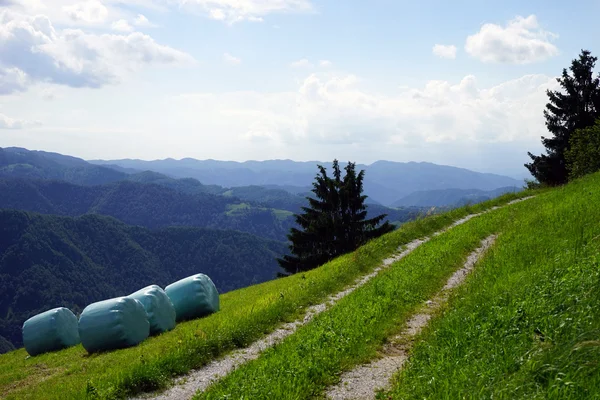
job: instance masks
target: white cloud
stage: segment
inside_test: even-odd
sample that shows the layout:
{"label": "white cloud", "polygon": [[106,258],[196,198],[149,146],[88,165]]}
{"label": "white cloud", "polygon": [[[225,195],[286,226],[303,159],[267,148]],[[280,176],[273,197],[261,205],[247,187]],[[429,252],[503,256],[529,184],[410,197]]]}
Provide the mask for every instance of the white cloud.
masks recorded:
{"label": "white cloud", "polygon": [[[290,65],[292,68],[296,68],[301,69],[301,68],[306,69],[314,68],[315,64],[309,60],[305,58],[292,62]],[[323,68],[329,68],[333,66],[332,62],[328,60],[322,60],[318,61],[317,65]]]}
{"label": "white cloud", "polygon": [[506,27],[489,23],[482,26],[479,32],[466,38],[465,50],[471,55],[484,62],[523,64],[541,61],[559,54],[559,49],[550,41],[558,37],[558,35],[541,29],[535,15],[531,15],[526,18],[519,16],[507,23]]}
{"label": "white cloud", "polygon": [[28,83],[47,82],[75,87],[97,87],[118,82],[129,73],[136,71],[146,65],[179,65],[193,62],[193,58],[184,52],[156,43],[150,36],[137,32],[126,35],[102,34],[92,34],[76,29],[57,30],[46,16],[27,16],[5,10],[0,12],[0,55],[0,93],[22,91]]}
{"label": "white cloud", "polygon": [[[92,158],[141,158],[188,157],[245,160],[251,159],[292,158],[298,160],[330,160],[334,158],[370,162],[379,159],[410,161],[428,161],[497,172],[521,174],[526,171],[522,165],[527,161],[526,150],[536,153],[543,150],[539,137],[547,134],[542,112],[547,101],[546,89],[556,90],[558,85],[553,76],[529,75],[494,86],[482,86],[474,76],[467,76],[457,81],[431,81],[426,84],[400,89],[391,81],[385,91],[368,89],[369,84],[356,76],[322,71],[314,74],[306,74],[293,91],[242,91],[219,93],[191,93],[174,97],[155,92],[151,87],[140,93],[124,88],[106,88],[109,101],[102,101],[103,107],[96,107],[105,90],[87,94],[53,85],[38,85],[28,93],[6,98],[7,107],[0,110],[11,116],[44,121],[43,134],[7,130],[1,135],[15,145],[50,149]],[[43,100],[39,89],[48,86],[69,94],[51,104]],[[79,117],[72,113],[81,109]],[[167,137],[163,134],[167,130],[172,133]]]}
{"label": "white cloud", "polygon": [[246,20],[247,21],[262,22],[264,17],[270,14],[288,13],[309,12],[313,10],[313,6],[309,0],[173,0],[181,7],[207,16],[213,19],[233,23]]}
{"label": "white cloud", "polygon": [[233,56],[232,55],[228,53],[224,53],[223,58],[226,63],[230,65],[238,65],[241,63],[241,59]]}
{"label": "white cloud", "polygon": [[456,57],[457,50],[456,46],[452,45],[447,45],[435,44],[432,50],[433,54],[441,58],[451,59],[455,59]]}
{"label": "white cloud", "polygon": [[32,124],[27,121],[21,120],[11,118],[1,113],[0,114],[0,129],[21,129],[27,126]]}
{"label": "white cloud", "polygon": [[121,19],[120,20],[113,22],[111,26],[113,30],[120,32],[131,32],[135,29],[126,21],[127,20]]}
{"label": "white cloud", "polygon": [[2,64],[0,64],[0,95],[12,93],[17,92],[25,91],[29,80],[26,73],[18,68],[10,68],[2,67]]}
{"label": "white cloud", "polygon": [[154,24],[153,24],[149,21],[147,17],[142,14],[138,14],[134,19],[133,24],[134,22],[134,25],[142,27],[154,27]]}
{"label": "white cloud", "polygon": [[314,66],[309,60],[304,58],[290,63],[290,66],[293,68],[311,68]]}
{"label": "white cloud", "polygon": [[221,21],[226,19],[226,15],[224,11],[220,9],[209,9],[208,12],[211,19],[219,20]]}
{"label": "white cloud", "polygon": [[68,6],[63,6],[63,11],[67,14],[69,18],[76,22],[80,21],[90,23],[102,23],[108,15],[108,9],[103,3],[98,0],[87,0]]}
{"label": "white cloud", "polygon": [[359,79],[354,75],[311,74],[301,84],[296,92],[261,93],[257,92],[237,92],[221,94],[201,94],[180,96],[173,106],[180,111],[202,109],[206,115],[196,117],[208,122],[208,115],[218,116],[217,125],[244,140],[278,143],[284,146],[294,146],[309,142],[311,146],[330,145],[365,146],[373,144],[385,148],[401,144],[407,148],[426,148],[431,144],[461,144],[466,145],[501,143],[528,140],[538,142],[545,129],[542,111],[547,101],[545,89],[556,89],[555,78],[542,75],[529,75],[489,88],[480,88],[474,76],[467,76],[455,84],[445,81],[430,81],[424,87],[404,90],[394,95],[384,95],[361,90]]}

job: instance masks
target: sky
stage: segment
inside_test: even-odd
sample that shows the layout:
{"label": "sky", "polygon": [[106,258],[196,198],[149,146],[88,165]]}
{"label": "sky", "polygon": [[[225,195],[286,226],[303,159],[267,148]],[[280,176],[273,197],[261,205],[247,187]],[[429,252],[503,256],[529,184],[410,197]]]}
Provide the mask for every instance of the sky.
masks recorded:
{"label": "sky", "polygon": [[73,155],[86,159],[137,159],[192,158],[243,161],[273,159],[373,162],[378,160],[431,162],[525,178],[528,151],[542,153],[541,136],[547,135],[543,115],[548,90],[559,90],[556,78],[584,48],[598,56],[600,0],[537,1],[349,0],[0,0],[0,147],[16,146]]}

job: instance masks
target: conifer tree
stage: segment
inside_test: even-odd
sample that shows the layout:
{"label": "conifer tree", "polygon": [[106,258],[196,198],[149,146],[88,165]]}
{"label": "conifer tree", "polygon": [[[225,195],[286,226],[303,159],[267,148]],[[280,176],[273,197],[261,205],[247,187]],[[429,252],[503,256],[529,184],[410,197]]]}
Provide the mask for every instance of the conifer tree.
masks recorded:
{"label": "conifer tree", "polygon": [[363,190],[364,171],[356,172],[355,163],[350,163],[344,168],[345,174],[343,179],[338,160],[333,161],[333,177],[329,177],[325,168],[319,164],[318,168],[319,172],[315,178],[312,191],[315,197],[307,197],[310,206],[302,208],[302,213],[294,216],[300,228],[292,228],[289,236],[291,254],[277,260],[281,267],[289,274],[312,269],[340,255],[354,250],[371,239],[393,230],[393,226],[387,222],[380,224],[387,215],[383,214],[371,219],[366,219],[367,211],[364,202],[368,196],[362,194]]}
{"label": "conifer tree", "polygon": [[595,172],[600,171],[600,119],[598,119],[594,125],[590,127],[576,130],[571,136],[570,142],[571,146],[566,153],[567,168],[569,172],[569,180],[575,179]]}
{"label": "conifer tree", "polygon": [[546,154],[536,156],[529,152],[528,153],[533,162],[525,165],[536,179],[541,183],[551,185],[559,185],[567,182],[568,174],[565,156],[570,147],[570,136],[576,130],[591,126],[600,115],[600,79],[593,77],[594,68],[597,58],[592,56],[588,50],[582,50],[579,58],[573,60],[570,69],[571,75],[567,69],[563,69],[562,77],[557,79],[563,91],[547,91],[549,101],[544,112],[547,127],[552,137],[542,137],[542,141],[546,149]]}

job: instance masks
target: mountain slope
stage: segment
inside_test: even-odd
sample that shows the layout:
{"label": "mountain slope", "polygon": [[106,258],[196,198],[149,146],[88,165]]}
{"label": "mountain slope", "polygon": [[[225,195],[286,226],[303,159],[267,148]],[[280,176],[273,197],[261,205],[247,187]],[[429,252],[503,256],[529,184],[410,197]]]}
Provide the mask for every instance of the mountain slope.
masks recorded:
{"label": "mountain slope", "polygon": [[0,334],[16,345],[21,344],[20,328],[25,319],[36,313],[58,306],[66,306],[78,312],[89,303],[111,297],[125,295],[149,284],[166,285],[181,278],[200,272],[208,274],[221,292],[227,291],[274,278],[279,268],[275,258],[286,252],[286,247],[283,243],[265,240],[241,232],[192,228],[171,228],[152,231],[144,228],[128,226],[110,217],[91,215],[75,218],[42,215],[16,211],[0,211]]}
{"label": "mountain slope", "polygon": [[502,231],[495,248],[477,267],[476,271],[452,297],[448,308],[439,318],[435,318],[419,340],[404,371],[394,376],[392,388],[381,396],[386,399],[461,398],[509,399],[600,399],[600,344],[597,339],[600,329],[600,267],[600,210],[597,206],[600,201],[600,174],[595,174],[539,195],[517,215],[510,230]]}
{"label": "mountain slope", "polygon": [[93,185],[109,183],[125,179],[128,174],[116,170],[112,168],[94,165],[90,164],[83,160],[74,157],[66,156],[60,154],[37,151],[31,151],[26,149],[11,147],[13,148],[0,148],[0,177],[49,179],[62,180],[81,185]]}
{"label": "mountain slope", "polygon": [[[175,178],[153,171],[144,171],[112,165],[100,167],[74,157],[40,151],[32,151],[20,148],[6,148],[0,150],[0,208],[11,208],[44,213],[75,216],[93,212],[116,217],[128,223],[154,228],[174,225],[183,226],[215,227],[240,230],[268,238],[283,241],[294,223],[290,213],[298,213],[306,203],[305,194],[299,195],[277,188],[268,188],[260,186],[243,186],[228,188],[216,185],[205,185],[193,178]],[[398,223],[404,222],[416,216],[415,210],[403,210],[385,209],[390,221]],[[226,173],[236,176],[235,163],[225,164],[231,167]],[[367,203],[377,203],[368,198]],[[196,161],[183,160],[188,163]],[[375,211],[372,207],[370,215]],[[86,186],[81,188],[73,185]]]}
{"label": "mountain slope", "polygon": [[51,181],[28,179],[0,179],[0,208],[21,210],[67,216],[78,216],[89,213],[95,213],[115,217],[128,224],[144,226],[150,228],[158,228],[170,226],[182,226],[205,227],[239,230],[275,240],[286,240],[286,236],[294,220],[279,218],[276,210],[268,209],[259,205],[247,204],[243,212],[232,214],[228,211],[244,203],[235,197],[219,196],[201,192],[190,194],[164,186],[126,181],[122,181],[105,185],[81,186],[59,181]]}
{"label": "mountain slope", "polygon": [[[204,183],[231,187],[253,185],[279,185],[285,187],[305,187],[310,185],[314,178],[318,162],[296,162],[289,160],[249,161],[240,163],[228,161],[198,160],[188,158],[180,160],[169,159],[152,161],[132,160],[94,160],[89,162],[100,165],[117,165],[121,167],[155,171],[176,177],[193,177]],[[494,174],[474,172],[466,169],[421,162],[410,162],[406,163],[385,161],[378,161],[370,165],[356,165],[360,169],[366,169],[365,193],[377,202],[388,205],[402,197],[416,191],[457,188],[468,189],[491,190],[508,186],[523,186],[522,182],[508,177]],[[332,166],[330,162],[320,163],[326,167]]]}
{"label": "mountain slope", "polygon": [[[154,228],[173,226],[188,226],[238,230],[274,240],[286,241],[290,229],[295,223],[291,213],[298,213],[307,203],[306,199],[283,191],[258,187],[240,187],[225,191],[222,196],[203,192],[204,185],[192,179],[179,185],[181,180],[153,176],[152,183],[157,178],[167,185],[144,183],[127,180],[105,185],[81,186],[59,181],[51,181],[31,179],[0,179],[0,208],[12,209],[67,216],[77,216],[93,213],[115,217],[128,224]],[[376,205],[368,205],[369,216],[387,213],[389,222],[402,223],[418,216],[420,209],[391,209]],[[155,175],[149,171],[145,176]],[[237,196],[250,200],[239,200]]]}

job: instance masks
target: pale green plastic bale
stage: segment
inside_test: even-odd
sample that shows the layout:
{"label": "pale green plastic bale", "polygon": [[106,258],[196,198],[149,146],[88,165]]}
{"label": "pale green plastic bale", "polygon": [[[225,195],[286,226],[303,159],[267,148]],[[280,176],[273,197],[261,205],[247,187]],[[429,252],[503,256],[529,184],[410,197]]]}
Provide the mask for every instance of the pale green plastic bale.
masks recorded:
{"label": "pale green plastic bale", "polygon": [[81,314],[79,322],[79,333],[83,347],[90,353],[134,346],[146,339],[149,335],[150,326],[146,312],[143,306],[138,300],[127,297],[119,297],[98,302],[88,305]]}
{"label": "pale green plastic bale", "polygon": [[220,306],[219,301],[219,295],[215,286],[211,279],[207,276],[203,274],[197,274],[178,281],[166,287],[165,291],[171,300],[175,308],[176,312],[177,321],[187,320],[204,316],[218,311]]}
{"label": "pale green plastic bale", "polygon": [[73,346],[80,343],[77,318],[68,308],[60,307],[36,315],[24,322],[22,329],[23,341],[26,351],[32,356]]}
{"label": "pale green plastic bale", "polygon": [[173,329],[176,324],[176,311],[171,301],[163,289],[156,285],[151,285],[140,290],[128,296],[141,302],[147,314],[150,325],[150,335],[159,334]]}

